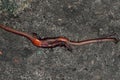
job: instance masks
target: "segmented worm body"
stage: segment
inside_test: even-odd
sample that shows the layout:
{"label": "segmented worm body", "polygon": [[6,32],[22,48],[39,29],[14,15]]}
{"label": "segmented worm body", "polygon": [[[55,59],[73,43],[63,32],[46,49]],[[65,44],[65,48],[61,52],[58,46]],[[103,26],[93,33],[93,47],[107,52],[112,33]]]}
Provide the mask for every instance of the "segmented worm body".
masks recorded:
{"label": "segmented worm body", "polygon": [[13,33],[17,35],[23,36],[31,41],[33,45],[38,46],[36,47],[47,48],[53,48],[59,46],[63,46],[67,48],[69,50],[72,48],[69,46],[74,45],[79,46],[92,43],[101,42],[109,41],[117,43],[118,41],[118,39],[110,37],[111,38],[101,38],[91,39],[79,41],[72,41],[65,37],[61,37],[47,38],[40,39],[31,35],[27,34],[27,33],[16,30],[4,25],[0,24],[0,28],[5,30],[6,31]]}

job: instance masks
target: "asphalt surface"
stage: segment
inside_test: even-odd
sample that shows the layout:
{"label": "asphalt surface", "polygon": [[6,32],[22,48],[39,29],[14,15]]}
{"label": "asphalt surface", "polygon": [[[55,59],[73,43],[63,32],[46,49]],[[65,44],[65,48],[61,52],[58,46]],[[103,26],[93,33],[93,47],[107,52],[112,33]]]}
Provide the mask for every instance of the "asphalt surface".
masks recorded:
{"label": "asphalt surface", "polygon": [[[35,47],[29,40],[25,38],[5,31],[0,28],[0,80],[119,80],[120,78],[120,41],[116,44],[109,42],[104,42],[96,43],[80,46],[72,46],[72,53],[63,47],[58,47],[51,49],[47,49]],[[0,17],[0,24],[4,24],[9,26],[17,30],[29,33],[29,34],[36,33],[42,38],[47,37],[51,37],[64,36],[72,40],[76,41],[94,38],[109,37],[113,37],[120,38],[120,0],[36,0],[31,2],[29,6],[22,11],[17,14],[18,16],[1,14]]]}

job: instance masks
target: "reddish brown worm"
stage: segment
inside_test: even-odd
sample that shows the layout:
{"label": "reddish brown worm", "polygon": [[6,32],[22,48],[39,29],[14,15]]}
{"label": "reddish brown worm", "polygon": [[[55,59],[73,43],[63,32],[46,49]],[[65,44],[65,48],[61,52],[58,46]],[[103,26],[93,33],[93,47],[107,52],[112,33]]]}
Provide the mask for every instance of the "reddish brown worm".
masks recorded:
{"label": "reddish brown worm", "polygon": [[47,38],[40,39],[34,36],[27,34],[27,33],[16,30],[4,25],[0,24],[0,28],[5,30],[6,31],[13,33],[17,35],[23,36],[31,41],[33,45],[38,46],[36,47],[47,48],[52,48],[58,46],[64,46],[68,48],[69,49],[70,49],[70,45],[75,45],[79,46],[92,43],[100,42],[104,42],[108,41],[117,43],[119,40],[113,37],[105,38],[98,38],[85,40],[79,41],[72,41],[65,37],[61,37]]}

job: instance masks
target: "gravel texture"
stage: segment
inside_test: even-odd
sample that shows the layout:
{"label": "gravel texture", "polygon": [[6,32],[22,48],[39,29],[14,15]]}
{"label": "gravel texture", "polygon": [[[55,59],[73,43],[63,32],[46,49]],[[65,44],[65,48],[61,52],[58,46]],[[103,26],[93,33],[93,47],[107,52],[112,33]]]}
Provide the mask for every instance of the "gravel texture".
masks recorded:
{"label": "gravel texture", "polygon": [[[40,48],[33,46],[29,40],[25,38],[5,31],[0,28],[0,80],[119,80],[120,78],[120,41],[117,45],[111,42],[107,42],[97,43],[81,46],[72,46],[73,50],[74,51],[70,52],[63,47],[57,47],[52,49],[48,49]],[[26,32],[30,34],[35,32],[41,37],[50,37],[63,36],[67,37],[71,40],[75,41],[94,38],[114,36],[115,37],[120,38],[120,0],[28,0],[30,2],[28,6],[21,9],[19,7],[14,9],[20,9],[19,12],[13,12],[13,15],[9,14],[9,12],[5,11],[1,11],[0,18],[0,23],[7,25],[17,30]]]}

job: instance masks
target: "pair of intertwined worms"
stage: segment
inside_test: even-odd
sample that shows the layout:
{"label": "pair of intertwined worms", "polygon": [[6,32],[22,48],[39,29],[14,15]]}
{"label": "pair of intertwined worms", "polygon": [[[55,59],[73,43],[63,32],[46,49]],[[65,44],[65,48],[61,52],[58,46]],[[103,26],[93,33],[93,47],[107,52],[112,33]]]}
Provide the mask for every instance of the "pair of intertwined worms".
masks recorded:
{"label": "pair of intertwined worms", "polygon": [[38,38],[37,37],[27,34],[27,33],[16,30],[4,25],[0,24],[0,28],[5,30],[6,31],[13,33],[18,35],[23,36],[31,41],[33,45],[34,45],[41,48],[53,48],[59,46],[63,46],[67,48],[69,50],[71,50],[71,45],[75,45],[79,46],[92,43],[100,42],[111,41],[117,43],[119,40],[113,37],[108,37],[110,38],[106,37],[108,38],[98,38],[85,40],[79,41],[72,41],[65,37],[61,37],[47,38],[42,38],[44,39]]}

